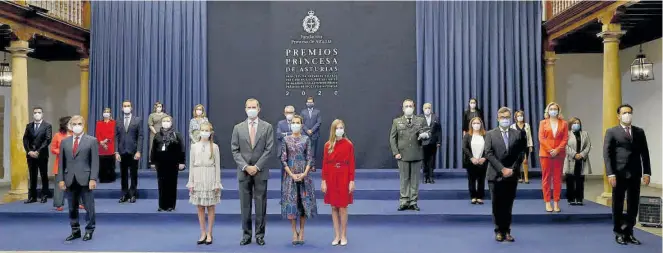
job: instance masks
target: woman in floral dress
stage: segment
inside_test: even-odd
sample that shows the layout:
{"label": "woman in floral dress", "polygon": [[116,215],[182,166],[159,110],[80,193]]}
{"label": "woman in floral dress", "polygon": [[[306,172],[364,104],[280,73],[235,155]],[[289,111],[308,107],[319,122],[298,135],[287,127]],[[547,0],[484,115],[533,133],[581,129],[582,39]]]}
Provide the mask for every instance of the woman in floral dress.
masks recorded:
{"label": "woman in floral dress", "polygon": [[[307,218],[311,218],[317,214],[317,208],[315,196],[315,190],[312,178],[308,174],[311,168],[312,159],[311,142],[307,136],[301,134],[303,118],[297,115],[292,118],[291,125],[292,135],[284,137],[281,148],[281,160],[285,173],[283,173],[282,184],[281,210],[282,216],[290,220],[292,225],[293,237],[292,241],[293,245],[304,244],[304,229]],[[297,231],[297,219],[299,216],[299,231]]]}
{"label": "woman in floral dress", "polygon": [[[220,176],[220,152],[217,144],[214,144],[212,135],[213,131],[213,126],[207,122],[200,125],[200,141],[191,145],[190,155],[189,178],[188,182],[186,186],[189,189],[190,195],[189,203],[197,206],[198,219],[200,224],[201,234],[200,238],[196,244],[212,244],[213,239],[212,234],[212,228],[214,224],[215,216],[215,206],[220,202],[220,198],[222,186]],[[205,225],[205,213],[207,210],[207,228]]]}

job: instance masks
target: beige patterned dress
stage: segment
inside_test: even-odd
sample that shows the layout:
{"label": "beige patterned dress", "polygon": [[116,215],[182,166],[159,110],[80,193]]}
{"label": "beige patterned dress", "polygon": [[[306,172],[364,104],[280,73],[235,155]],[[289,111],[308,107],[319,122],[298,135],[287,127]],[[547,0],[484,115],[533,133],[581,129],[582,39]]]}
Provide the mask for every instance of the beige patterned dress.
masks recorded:
{"label": "beige patterned dress", "polygon": [[[189,179],[186,187],[191,189],[189,202],[194,205],[201,206],[212,206],[218,204],[220,201],[221,189],[223,189],[220,177],[220,154],[218,146],[213,143],[211,147],[209,142],[204,143],[198,142],[191,145],[190,153],[189,172]],[[210,151],[213,147],[213,156]]]}

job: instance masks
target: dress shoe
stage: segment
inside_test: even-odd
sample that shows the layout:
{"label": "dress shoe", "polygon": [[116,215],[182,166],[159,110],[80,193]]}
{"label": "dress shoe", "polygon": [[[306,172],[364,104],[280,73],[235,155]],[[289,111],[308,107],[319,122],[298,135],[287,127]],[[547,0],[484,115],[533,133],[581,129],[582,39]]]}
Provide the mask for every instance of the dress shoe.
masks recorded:
{"label": "dress shoe", "polygon": [[477,204],[481,205],[485,204],[484,203],[482,199],[477,199]]}
{"label": "dress shoe", "polygon": [[157,211],[159,212],[163,212],[167,210],[164,209],[160,208],[159,207]]}
{"label": "dress shoe", "polygon": [[616,235],[615,238],[616,243],[620,244],[621,245],[627,245],[627,243],[623,235]]}
{"label": "dress shoe", "polygon": [[167,212],[171,212],[174,211],[174,208],[170,208],[166,209]]}
{"label": "dress shoe", "polygon": [[46,196],[42,196],[40,200],[40,203],[46,203],[48,198]]}
{"label": "dress shoe", "polygon": [[81,233],[79,232],[71,232],[73,233],[69,235],[65,240],[66,241],[71,241],[76,239],[81,238]]}
{"label": "dress shoe", "polygon": [[400,205],[397,210],[399,211],[403,211],[408,209],[408,206],[404,205]]}
{"label": "dress shoe", "polygon": [[410,205],[409,208],[410,210],[419,211],[420,211],[420,207],[419,209],[418,205],[414,204],[415,205]]}
{"label": "dress shoe", "polygon": [[345,240],[341,239],[340,243],[338,244],[341,246],[346,246],[348,244],[347,239]]}
{"label": "dress shoe", "polygon": [[83,237],[83,241],[87,241],[91,240],[93,236],[92,237],[92,232],[86,232],[84,236]]}
{"label": "dress shoe", "polygon": [[499,242],[500,242],[504,241],[504,237],[502,233],[496,233],[495,236],[495,240]]}
{"label": "dress shoe", "polygon": [[119,203],[123,203],[128,201],[128,200],[127,196],[123,196],[119,199]]}
{"label": "dress shoe", "polygon": [[204,237],[200,240],[197,241],[197,245],[200,245],[205,243],[207,237],[206,236]]}
{"label": "dress shoe", "polygon": [[134,196],[132,196],[129,201],[131,203],[135,203],[136,201],[136,197]]}
{"label": "dress shoe", "polygon": [[56,209],[55,210],[60,212],[64,210],[64,208],[62,207],[56,207]]}
{"label": "dress shoe", "polygon": [[210,236],[206,238],[205,244],[207,245],[211,245],[213,242],[213,238],[214,237]]}
{"label": "dress shoe", "polygon": [[515,240],[515,238],[509,233],[506,234],[504,239],[509,242],[514,242]]}
{"label": "dress shoe", "polygon": [[580,201],[576,201],[576,205],[581,206],[585,205],[584,204],[582,200]]}
{"label": "dress shoe", "polygon": [[431,184],[435,184],[435,182],[434,178],[431,177],[429,180],[430,185]]}
{"label": "dress shoe", "polygon": [[638,240],[632,235],[627,235],[629,236],[625,236],[626,241],[629,243],[636,245],[641,245],[641,242]]}
{"label": "dress shoe", "polygon": [[574,206],[578,204],[577,203],[576,201],[568,201],[568,205]]}
{"label": "dress shoe", "polygon": [[331,245],[333,246],[337,246],[340,242],[340,240],[335,240],[333,241],[332,241]]}
{"label": "dress shoe", "polygon": [[423,183],[426,184],[430,183],[429,182],[429,179],[427,178],[425,178]]}
{"label": "dress shoe", "polygon": [[477,202],[477,200],[473,198],[472,200],[471,198],[471,204],[476,204]]}
{"label": "dress shoe", "polygon": [[37,202],[36,198],[28,198],[24,203],[24,204],[28,204],[32,203]]}
{"label": "dress shoe", "polygon": [[244,238],[240,241],[240,245],[242,246],[247,245],[251,243],[251,238]]}
{"label": "dress shoe", "polygon": [[264,238],[256,238],[256,243],[261,246],[264,246],[265,244]]}

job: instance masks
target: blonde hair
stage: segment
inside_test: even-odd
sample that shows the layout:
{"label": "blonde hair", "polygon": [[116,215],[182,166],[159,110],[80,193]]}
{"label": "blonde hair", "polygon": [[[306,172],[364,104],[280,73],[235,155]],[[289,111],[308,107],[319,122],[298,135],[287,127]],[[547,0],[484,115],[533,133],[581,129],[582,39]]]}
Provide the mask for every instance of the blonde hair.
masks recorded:
{"label": "blonde hair", "polygon": [[558,114],[556,118],[559,119],[563,119],[562,113],[562,109],[560,105],[559,104],[555,102],[552,102],[547,105],[545,110],[544,113],[544,119],[546,119],[550,118],[550,115],[548,114],[550,106],[557,106],[558,110]]}
{"label": "blonde hair", "polygon": [[196,118],[198,117],[197,113],[196,115],[196,111],[199,107],[202,111],[202,115],[201,113],[200,117],[204,118],[205,116],[206,118],[206,112],[205,107],[201,104],[196,104],[198,105],[194,106],[193,113],[193,117]]}
{"label": "blonde hair", "polygon": [[483,122],[480,117],[473,117],[469,122],[470,127],[468,133],[471,137],[472,134],[473,136],[474,130],[472,126],[472,123],[477,120],[478,120],[481,125],[481,127],[479,131],[478,131],[481,136],[485,136],[485,131],[486,133]]}
{"label": "blonde hair", "polygon": [[[200,126],[200,130],[201,130],[205,127],[209,128],[210,132],[209,142],[210,148],[210,159],[214,159],[214,153],[213,144],[214,146],[213,139],[213,133],[214,133],[212,124],[208,122],[202,122]],[[201,139],[202,141],[202,136]]]}
{"label": "blonde hair", "polygon": [[[345,124],[342,120],[338,119],[335,119],[331,124],[329,138],[327,142],[329,145],[327,152],[330,154],[333,152],[335,145],[337,141],[336,130],[338,125],[343,125],[343,126],[345,130],[346,126]],[[342,137],[347,138],[347,134],[345,132]]]}

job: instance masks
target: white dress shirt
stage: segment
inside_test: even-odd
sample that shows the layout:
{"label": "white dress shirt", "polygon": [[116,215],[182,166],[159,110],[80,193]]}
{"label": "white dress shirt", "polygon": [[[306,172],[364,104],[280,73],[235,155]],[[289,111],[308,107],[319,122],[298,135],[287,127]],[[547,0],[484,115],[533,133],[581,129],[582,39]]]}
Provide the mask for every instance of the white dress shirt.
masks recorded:
{"label": "white dress shirt", "polygon": [[478,134],[473,134],[472,136],[471,143],[471,147],[473,158],[479,159],[482,157],[484,149],[485,142],[484,137]]}

